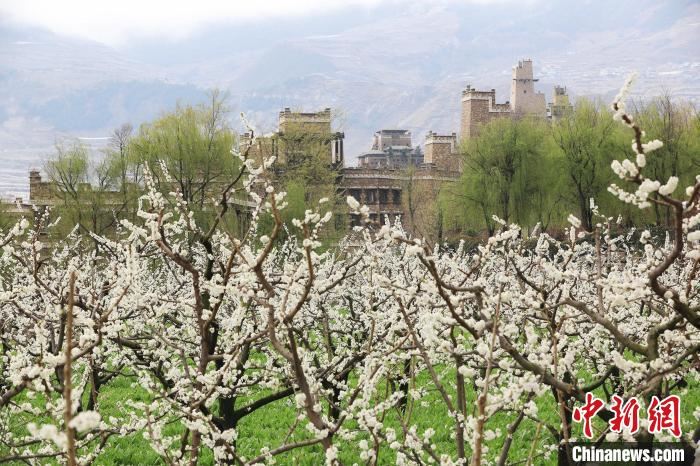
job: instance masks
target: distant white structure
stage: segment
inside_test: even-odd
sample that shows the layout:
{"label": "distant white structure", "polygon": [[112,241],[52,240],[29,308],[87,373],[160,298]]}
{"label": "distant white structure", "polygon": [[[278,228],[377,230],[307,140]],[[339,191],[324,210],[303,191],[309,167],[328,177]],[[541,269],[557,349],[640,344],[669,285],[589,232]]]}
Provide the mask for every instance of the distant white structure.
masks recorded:
{"label": "distant white structure", "polygon": [[516,114],[525,114],[541,116],[546,116],[546,100],[545,95],[541,92],[535,92],[534,83],[539,80],[534,78],[532,59],[526,59],[518,62],[517,66],[513,66],[511,89],[511,111]]}

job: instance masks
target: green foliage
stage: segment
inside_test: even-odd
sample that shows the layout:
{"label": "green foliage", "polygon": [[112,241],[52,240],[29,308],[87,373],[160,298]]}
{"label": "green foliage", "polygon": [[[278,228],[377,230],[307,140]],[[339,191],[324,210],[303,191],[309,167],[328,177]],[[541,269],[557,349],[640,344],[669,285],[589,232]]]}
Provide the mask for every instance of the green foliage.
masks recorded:
{"label": "green foliage", "polygon": [[61,197],[66,198],[75,198],[79,196],[79,184],[88,182],[88,154],[87,149],[83,144],[77,141],[67,144],[56,144],[56,157],[45,164],[45,170],[50,180],[55,183]]}
{"label": "green foliage", "polygon": [[[336,213],[336,220],[325,225],[321,237],[330,244],[338,241],[346,231],[345,213],[346,208],[337,192],[337,182],[339,175],[337,168],[331,164],[331,151],[330,144],[334,136],[333,133],[319,127],[312,127],[301,125],[287,124],[285,131],[272,136],[274,144],[263,144],[259,147],[269,150],[275,149],[277,158],[271,174],[273,184],[287,193],[285,200],[288,205],[281,213],[283,222],[290,231],[298,233],[291,221],[295,218],[303,219],[307,209],[313,209],[321,199],[326,199],[328,209]],[[271,218],[260,220],[261,232],[268,233],[272,227]],[[265,153],[260,155],[270,157],[274,153]]]}
{"label": "green foliage", "polygon": [[[645,131],[647,140],[659,139],[663,142],[663,146],[650,154],[647,158],[647,172],[652,178],[664,183],[672,176],[676,176],[680,179],[679,186],[686,186],[694,183],[694,177],[700,164],[700,127],[698,111],[690,102],[675,101],[669,94],[664,94],[644,103],[637,103],[633,117]],[[654,205],[653,214],[647,219],[659,226],[669,224],[671,213],[669,209]]]}
{"label": "green foliage", "polygon": [[133,134],[133,127],[129,124],[124,124],[114,130],[111,137],[109,146],[104,151],[104,171],[106,175],[112,182],[112,187],[126,193],[132,185],[136,185],[140,182],[142,174],[142,167],[131,149],[131,141]]}
{"label": "green foliage", "polygon": [[17,216],[13,215],[12,211],[13,205],[11,201],[0,200],[0,230],[4,231],[8,231],[14,225],[17,220]]}
{"label": "green foliage", "polygon": [[118,215],[123,214],[122,209],[109,191],[110,187],[114,185],[114,179],[105,160],[92,164],[90,162],[87,148],[81,143],[77,141],[67,144],[60,144],[56,146],[57,156],[46,163],[44,168],[53,186],[51,194],[58,202],[53,206],[54,215],[62,217],[61,227],[54,232],[59,235],[64,235],[76,225],[81,232],[94,232],[98,234],[103,234],[115,225]]}
{"label": "green foliage", "polygon": [[[240,168],[240,162],[230,154],[235,140],[235,134],[228,124],[227,117],[229,110],[226,104],[226,98],[219,91],[212,91],[209,103],[195,106],[178,104],[174,111],[165,114],[155,121],[142,125],[130,144],[131,158],[133,164],[148,166],[159,185],[166,185],[171,189],[179,189],[185,199],[193,208],[201,210],[210,198],[220,192],[224,186],[232,180]],[[167,177],[164,168],[168,173]]]}
{"label": "green foliage", "polygon": [[279,178],[283,185],[296,184],[304,187],[306,203],[313,202],[325,197],[329,199],[335,195],[335,184],[339,174],[336,168],[331,165],[330,142],[333,136],[330,132],[313,128],[297,127],[293,126],[278,136],[280,155],[278,163]]}
{"label": "green foliage", "polygon": [[551,146],[544,123],[535,119],[525,118],[521,119],[498,119],[483,127],[479,137],[467,141],[463,149],[465,156],[464,170],[461,182],[462,193],[467,211],[466,218],[470,221],[472,228],[486,228],[491,234],[496,226],[491,216],[495,215],[507,222],[517,222],[523,225],[529,225],[550,218],[554,204],[550,191],[545,188],[552,183],[552,159],[548,151]]}
{"label": "green foliage", "polygon": [[285,189],[286,188],[287,195],[286,199],[289,206],[282,211],[283,220],[286,225],[290,226],[292,218],[303,218],[306,205],[307,188],[304,184],[302,180],[298,181],[293,181],[291,180],[286,183]]}
{"label": "green foliage", "polygon": [[[57,155],[44,166],[49,179],[54,183],[53,195],[61,201],[53,208],[62,217],[64,228],[58,234],[63,234],[77,224],[81,231],[102,234],[113,231],[119,218],[134,218],[143,188],[144,167],[148,167],[163,191],[179,190],[195,212],[201,225],[205,226],[212,215],[205,210],[212,199],[219,200],[222,193],[240,172],[241,162],[231,154],[236,135],[229,125],[226,97],[217,91],[212,91],[208,102],[197,105],[179,105],[172,111],[149,123],[142,124],[135,136],[130,124],[122,125],[113,132],[110,143],[99,160],[91,163],[85,146],[78,142],[57,146]],[[233,214],[222,220],[222,227],[239,234],[243,226],[240,217]]]}
{"label": "green foliage", "polygon": [[627,136],[622,126],[613,121],[608,110],[599,102],[593,102],[586,99],[579,99],[573,112],[552,125],[553,138],[560,152],[562,172],[561,195],[566,204],[581,220],[586,228],[590,228],[592,224],[592,214],[590,199],[596,199],[598,203],[609,197],[606,195],[607,187],[614,180],[610,165],[613,159],[622,157],[627,146],[624,141]]}
{"label": "green foliage", "polygon": [[[539,222],[544,228],[557,230],[567,226],[566,217],[571,213],[579,217],[586,228],[590,228],[592,223],[591,198],[605,212],[612,208],[621,213],[625,225],[646,225],[669,226],[669,211],[660,206],[644,211],[621,205],[606,189],[616,179],[609,165],[614,160],[629,157],[631,153],[631,140],[624,127],[614,122],[607,106],[600,102],[581,98],[576,103],[572,112],[551,123],[532,118],[510,119],[497,119],[482,127],[478,137],[465,141],[462,150],[464,158],[464,172],[458,185],[440,194],[440,210],[451,214],[444,217],[445,228],[463,237],[485,231],[492,234],[497,226],[491,215],[529,227]],[[676,101],[666,94],[643,104],[637,104],[634,117],[645,130],[645,140],[661,139],[665,145],[646,157],[651,176],[664,184],[671,175],[680,178],[679,186],[691,185],[700,163],[700,117],[696,108],[688,102]]]}

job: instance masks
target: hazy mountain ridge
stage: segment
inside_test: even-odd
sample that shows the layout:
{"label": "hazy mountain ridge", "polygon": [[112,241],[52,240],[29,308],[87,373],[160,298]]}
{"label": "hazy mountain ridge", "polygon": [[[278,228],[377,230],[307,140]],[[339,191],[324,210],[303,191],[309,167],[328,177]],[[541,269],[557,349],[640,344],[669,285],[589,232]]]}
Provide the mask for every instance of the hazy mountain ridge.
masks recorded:
{"label": "hazy mountain ridge", "polygon": [[419,145],[428,130],[449,133],[458,130],[460,91],[467,83],[484,88],[495,88],[500,102],[508,99],[511,66],[521,57],[534,58],[539,89],[550,95],[552,84],[565,84],[572,95],[608,94],[618,87],[631,69],[641,72],[636,93],[650,96],[666,89],[683,98],[700,99],[700,58],[696,44],[700,41],[700,5],[691,1],[670,3],[624,0],[617,2],[516,3],[476,4],[448,8],[417,5],[403,10],[393,5],[299,20],[281,20],[255,25],[213,25],[182,43],[143,42],[117,50],[98,43],[59,36],[43,30],[0,24],[0,155],[1,191],[24,191],[27,167],[38,164],[56,139],[71,136],[104,136],[125,120],[137,125],[182,101],[193,102],[202,99],[207,88],[219,87],[230,91],[234,117],[241,110],[264,131],[274,129],[277,112],[284,107],[312,110],[330,107],[338,110],[338,126],[345,132],[348,162],[369,144],[372,133],[381,128],[401,126],[414,131],[414,142]]}

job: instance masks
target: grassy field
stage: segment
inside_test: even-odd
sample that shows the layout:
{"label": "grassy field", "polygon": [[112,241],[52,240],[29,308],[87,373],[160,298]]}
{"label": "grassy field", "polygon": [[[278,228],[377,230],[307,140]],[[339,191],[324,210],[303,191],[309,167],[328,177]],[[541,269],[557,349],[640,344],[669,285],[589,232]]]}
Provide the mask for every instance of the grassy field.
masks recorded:
{"label": "grassy field", "polygon": [[[292,400],[286,398],[246,416],[239,425],[239,454],[248,458],[258,455],[263,447],[276,448],[286,438],[297,414]],[[429,390],[426,397],[414,405],[411,422],[417,425],[420,433],[430,427],[436,432],[432,439],[438,453],[455,454],[455,445],[450,436],[454,426],[437,391]],[[110,439],[107,450],[99,457],[97,465],[147,465],[164,464],[140,432],[124,437]],[[146,395],[143,390],[132,388],[132,379],[121,378],[115,380],[102,390],[100,397],[100,410],[107,416],[120,417],[119,403],[128,398],[146,401]],[[533,445],[552,444],[552,436],[543,428],[537,434],[537,426],[533,421],[525,419],[515,435],[510,457],[512,462],[526,460]],[[317,465],[325,463],[321,445],[317,445],[291,451],[276,457],[277,464],[292,465]],[[682,398],[682,408],[684,432],[695,427],[693,411],[700,403],[700,391],[696,383]],[[496,415],[487,425],[487,429],[500,429],[503,435],[485,444],[489,447],[488,457],[495,457],[500,449],[508,424],[514,418],[512,413]],[[556,425],[558,418],[551,395],[547,394],[536,401],[539,409],[539,416],[546,422]],[[340,458],[344,464],[363,464],[356,446],[357,442],[348,443],[338,439]],[[382,446],[378,463],[386,465],[395,464],[394,452],[387,446]],[[384,425],[401,431],[396,412],[392,410],[384,420]],[[308,438],[309,434],[302,422],[291,434],[289,438],[296,439]],[[556,465],[556,453],[547,458],[537,457],[533,464],[542,465]],[[417,379],[417,385],[430,386],[427,376],[424,372]],[[444,371],[444,381],[447,388],[451,387],[452,371]],[[200,464],[214,464],[211,452],[207,451]],[[181,428],[173,424],[165,433],[176,434]],[[474,390],[468,390],[469,406],[473,406]],[[577,424],[574,428],[574,434],[580,436],[581,426]],[[602,422],[597,422],[598,427],[603,427]],[[357,436],[357,440],[368,437]],[[646,417],[642,410],[641,417]]]}
{"label": "grassy field", "polygon": [[[273,448],[280,445],[294,423],[297,411],[292,400],[286,398],[244,417],[239,426],[239,454],[248,458],[259,455],[263,447]],[[437,391],[429,391],[426,397],[413,406],[412,423],[417,425],[420,433],[430,427],[436,431],[432,439],[438,452],[455,454],[455,443],[449,436],[453,430],[453,423]],[[137,434],[110,440],[110,448],[101,455],[99,463],[107,465],[140,464],[163,464],[142,435]],[[118,402],[128,396],[135,396],[129,379],[117,379],[101,395],[100,404],[105,413],[118,414]],[[324,463],[324,455],[320,444],[291,451],[277,457],[277,464],[302,465],[318,465]],[[535,423],[524,423],[516,434],[513,451],[521,460],[526,458],[536,431]],[[344,464],[363,464],[355,445],[339,441],[340,457]],[[380,450],[379,464],[395,464],[395,453],[387,445]],[[384,425],[400,432],[401,428],[396,412],[390,412],[384,420]],[[502,415],[496,417],[488,427],[493,429],[500,428],[503,432],[507,428],[508,416]],[[293,432],[290,439],[304,439],[310,435],[302,423]],[[548,400],[543,398],[541,408],[549,412],[546,416],[550,422],[556,420],[556,412],[547,409]],[[488,444],[495,449],[500,448],[500,441],[496,439]],[[209,453],[201,464],[213,464],[213,459]],[[424,373],[418,382],[426,382]],[[368,436],[357,436],[358,440]],[[539,464],[557,464],[553,462]]]}

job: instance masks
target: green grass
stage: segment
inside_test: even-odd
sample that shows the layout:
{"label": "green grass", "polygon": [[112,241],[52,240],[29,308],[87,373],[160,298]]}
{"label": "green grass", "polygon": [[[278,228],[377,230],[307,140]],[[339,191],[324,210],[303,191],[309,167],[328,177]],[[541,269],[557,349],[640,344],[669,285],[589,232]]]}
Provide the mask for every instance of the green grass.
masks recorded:
{"label": "green grass", "polygon": [[[260,454],[262,447],[274,448],[280,446],[289,433],[298,413],[291,399],[284,399],[269,405],[243,418],[238,427],[238,454],[250,459]],[[419,434],[429,427],[436,431],[432,441],[438,454],[443,453],[454,455],[456,450],[454,441],[450,436],[453,430],[453,423],[437,390],[429,389],[426,396],[414,404],[410,424],[417,424]],[[156,465],[164,463],[152,449],[142,432],[121,437],[113,436],[95,463],[101,465]],[[133,379],[122,377],[114,380],[102,389],[99,398],[100,410],[106,420],[111,416],[124,417],[119,405],[126,400],[148,401],[146,391],[132,385]],[[515,435],[510,455],[511,463],[526,459],[533,444],[551,444],[553,440],[549,432],[544,427],[536,438],[537,426],[533,421],[525,419]],[[288,465],[318,465],[324,463],[324,456],[320,444],[290,451],[276,457],[277,464]],[[498,413],[488,421],[486,428],[490,430],[501,429],[501,436],[487,443],[488,450],[487,457],[494,458],[500,450],[507,427],[514,417],[514,413]],[[685,432],[694,427],[692,411],[700,404],[700,391],[695,383],[682,398],[682,410]],[[363,464],[356,447],[358,440],[368,437],[360,433],[353,443],[335,439],[340,451],[340,458],[344,464]],[[558,425],[558,414],[549,391],[536,401],[540,418],[553,425]],[[379,464],[386,465],[395,464],[395,455],[388,445],[382,445],[379,456]],[[401,428],[396,411],[390,411],[383,420],[384,427],[393,427],[400,434]],[[443,384],[454,396],[454,371],[446,369],[441,374]],[[288,438],[299,440],[310,436],[302,420]],[[416,386],[429,388],[433,386],[426,372],[421,372],[416,379]],[[535,465],[556,465],[556,455],[551,455],[549,459],[536,458]],[[165,430],[166,435],[180,434],[183,428],[178,424],[171,424]],[[206,450],[199,464],[213,464],[212,451]],[[474,406],[475,392],[473,387],[468,386],[468,407]],[[378,389],[378,402],[386,395],[385,387]],[[574,435],[581,438],[581,425],[575,424]],[[345,424],[351,430],[357,425],[352,421]],[[604,424],[597,419],[594,424],[600,429]],[[44,419],[32,419],[35,423],[48,422]],[[640,417],[646,417],[643,410]]]}

